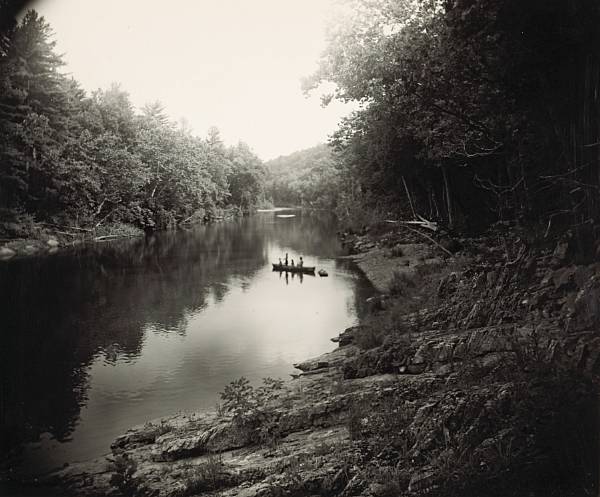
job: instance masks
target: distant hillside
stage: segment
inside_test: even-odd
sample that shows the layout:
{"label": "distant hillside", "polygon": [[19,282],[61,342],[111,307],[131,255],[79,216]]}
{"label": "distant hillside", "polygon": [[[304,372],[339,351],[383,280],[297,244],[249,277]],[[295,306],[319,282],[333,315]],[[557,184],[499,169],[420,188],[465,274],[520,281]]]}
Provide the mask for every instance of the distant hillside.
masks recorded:
{"label": "distant hillside", "polygon": [[265,190],[275,205],[299,205],[320,208],[333,208],[335,204],[335,194],[338,184],[338,172],[335,166],[336,160],[329,146],[324,143],[311,148],[295,152],[289,155],[279,157],[265,163],[270,176]]}
{"label": "distant hillside", "polygon": [[330,147],[324,143],[313,147],[295,152],[285,156],[281,156],[266,162],[265,167],[274,174],[279,174],[285,171],[298,171],[312,168],[333,160]]}

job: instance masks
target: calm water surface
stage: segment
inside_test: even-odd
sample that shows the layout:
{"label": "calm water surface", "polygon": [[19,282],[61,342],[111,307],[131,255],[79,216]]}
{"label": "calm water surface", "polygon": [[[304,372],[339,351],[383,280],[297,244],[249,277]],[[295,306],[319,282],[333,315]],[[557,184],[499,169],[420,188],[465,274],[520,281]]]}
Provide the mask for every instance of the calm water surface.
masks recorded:
{"label": "calm water surface", "polygon": [[[242,220],[198,228],[189,232],[163,233],[150,238],[123,241],[33,260],[22,260],[0,263],[0,305],[2,310],[0,340],[2,446],[18,449],[22,467],[36,473],[70,462],[92,458],[108,452],[111,441],[128,428],[151,419],[180,411],[212,409],[224,385],[242,375],[257,383],[262,376],[287,377],[293,370],[292,364],[332,349],[331,336],[357,322],[364,301],[374,290],[350,262],[337,258],[342,252],[335,235],[334,221],[299,213],[295,218],[280,218],[274,213],[264,213]],[[329,278],[279,275],[270,266],[287,252],[296,261],[301,254],[307,264],[328,270]]]}

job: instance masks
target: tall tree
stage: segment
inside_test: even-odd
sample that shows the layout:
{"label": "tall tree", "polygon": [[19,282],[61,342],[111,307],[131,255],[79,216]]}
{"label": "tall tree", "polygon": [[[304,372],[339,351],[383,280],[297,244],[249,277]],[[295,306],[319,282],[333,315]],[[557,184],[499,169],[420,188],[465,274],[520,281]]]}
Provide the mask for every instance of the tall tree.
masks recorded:
{"label": "tall tree", "polygon": [[[412,205],[418,212],[443,218],[450,223],[516,217],[533,221],[564,210],[588,218],[597,207],[592,192],[598,185],[592,174],[600,168],[597,157],[583,143],[593,144],[599,128],[596,101],[599,76],[598,33],[593,27],[599,19],[598,6],[590,1],[527,2],[491,0],[414,0],[400,3],[393,0],[347,0],[349,16],[339,16],[317,72],[305,83],[308,90],[326,79],[337,84],[337,98],[362,102],[362,107],[337,131],[332,142],[342,153],[361,198],[382,203]],[[564,158],[574,158],[566,176]],[[572,181],[577,175],[579,186]]]}
{"label": "tall tree", "polygon": [[256,204],[262,192],[265,179],[265,170],[261,160],[255,155],[247,144],[241,142],[234,147],[230,147],[230,162],[231,166],[228,178],[230,195],[230,202],[245,211],[251,210]]}
{"label": "tall tree", "polygon": [[6,56],[2,58],[2,85],[6,91],[1,98],[0,107],[3,111],[1,118],[7,146],[4,150],[4,166],[2,175],[3,191],[10,191],[9,202],[35,209],[45,209],[51,212],[59,208],[59,192],[64,180],[64,162],[60,160],[63,144],[67,141],[70,131],[67,117],[68,105],[65,90],[65,78],[58,70],[63,64],[61,59],[54,51],[55,43],[52,39],[52,32],[45,20],[31,9],[12,33]]}

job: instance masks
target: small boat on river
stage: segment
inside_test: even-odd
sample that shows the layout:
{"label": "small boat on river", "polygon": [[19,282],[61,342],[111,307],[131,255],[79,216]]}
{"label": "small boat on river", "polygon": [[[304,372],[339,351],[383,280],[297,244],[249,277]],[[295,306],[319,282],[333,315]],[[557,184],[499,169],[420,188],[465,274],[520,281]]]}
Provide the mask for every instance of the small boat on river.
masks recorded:
{"label": "small boat on river", "polygon": [[314,274],[315,272],[315,267],[303,266],[302,267],[298,266],[293,266],[281,264],[272,263],[273,269],[274,271],[299,273]]}

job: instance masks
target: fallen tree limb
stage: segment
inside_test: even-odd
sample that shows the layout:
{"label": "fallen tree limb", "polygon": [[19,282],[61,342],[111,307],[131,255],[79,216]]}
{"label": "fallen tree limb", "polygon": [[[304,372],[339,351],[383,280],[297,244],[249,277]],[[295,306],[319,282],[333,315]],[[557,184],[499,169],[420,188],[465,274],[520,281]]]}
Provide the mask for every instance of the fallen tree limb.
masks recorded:
{"label": "fallen tree limb", "polygon": [[60,225],[52,223],[39,223],[46,226],[51,226],[59,228],[74,230],[86,232],[93,232],[93,230],[92,229],[82,228],[72,226],[68,226]]}
{"label": "fallen tree limb", "polygon": [[99,227],[99,226],[118,208],[116,207],[110,211],[99,221],[95,224],[95,229]]}
{"label": "fallen tree limb", "polygon": [[415,225],[436,232],[438,229],[437,223],[429,221],[419,215],[418,217],[422,220],[418,221],[409,221],[385,220],[384,222],[392,224]]}
{"label": "fallen tree limb", "polygon": [[453,256],[453,254],[438,242],[426,234],[412,228],[408,226],[405,226],[405,228],[420,235],[421,236],[427,239],[437,246],[447,254],[450,256]]}
{"label": "fallen tree limb", "polygon": [[439,229],[438,228],[437,223],[435,222],[430,221],[420,215],[417,216],[420,221],[420,226],[421,226],[435,232]]}
{"label": "fallen tree limb", "polygon": [[185,219],[179,222],[178,225],[180,225],[184,224],[188,222],[194,217],[196,213],[194,213]]}
{"label": "fallen tree limb", "polygon": [[139,236],[138,234],[113,234],[111,235],[105,235],[97,237],[94,238],[94,241],[105,241],[113,239],[124,238],[131,238]]}

